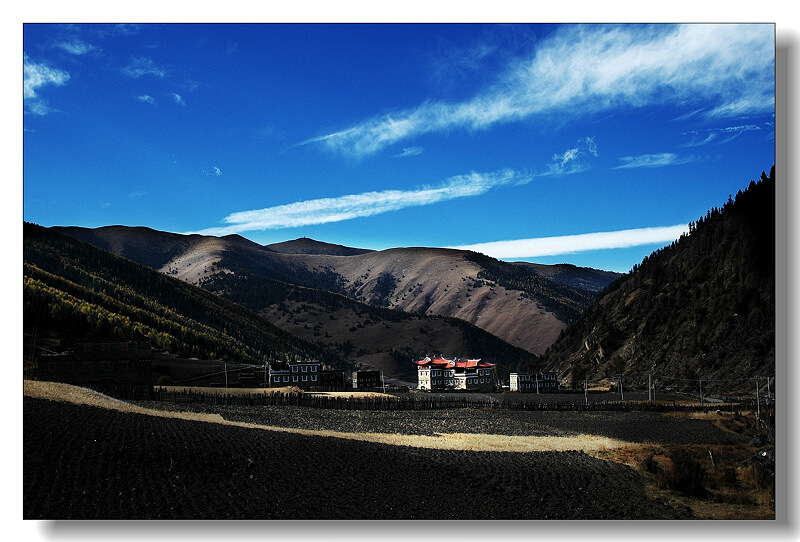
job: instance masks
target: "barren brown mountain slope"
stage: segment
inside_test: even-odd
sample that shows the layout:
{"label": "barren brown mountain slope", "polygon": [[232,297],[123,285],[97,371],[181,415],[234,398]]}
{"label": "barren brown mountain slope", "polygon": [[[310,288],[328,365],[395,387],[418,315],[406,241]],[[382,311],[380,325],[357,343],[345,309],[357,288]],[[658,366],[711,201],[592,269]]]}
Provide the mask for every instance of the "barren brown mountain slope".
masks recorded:
{"label": "barren brown mountain slope", "polygon": [[[235,235],[220,238],[196,235],[180,235],[143,228],[111,227],[93,229],[77,228],[59,228],[65,233],[198,286],[217,273],[235,273],[242,270],[289,283],[345,294],[369,304],[419,314],[455,317],[470,323],[514,345],[538,355],[554,342],[566,325],[564,316],[553,314],[554,308],[535,296],[480,277],[485,268],[467,252],[434,248],[401,248],[378,251],[369,251],[303,239],[262,246]],[[495,263],[505,269],[515,268],[511,264]],[[272,308],[265,306],[254,309],[269,312]]]}
{"label": "barren brown mountain slope", "polygon": [[534,299],[520,295],[519,291],[509,290],[490,281],[477,279],[481,266],[464,259],[465,252],[452,250],[424,248],[399,248],[345,257],[322,255],[292,255],[312,269],[328,268],[343,276],[358,297],[367,302],[414,313],[455,317],[466,321],[532,353],[541,354],[558,336],[566,325]]}

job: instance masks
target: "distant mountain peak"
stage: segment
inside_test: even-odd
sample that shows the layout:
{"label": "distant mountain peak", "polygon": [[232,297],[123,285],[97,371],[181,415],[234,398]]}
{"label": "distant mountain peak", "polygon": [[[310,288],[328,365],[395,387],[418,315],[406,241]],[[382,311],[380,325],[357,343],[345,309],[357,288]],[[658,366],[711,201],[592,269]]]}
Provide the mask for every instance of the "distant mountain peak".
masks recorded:
{"label": "distant mountain peak", "polygon": [[319,241],[306,237],[301,237],[294,240],[267,245],[265,247],[278,253],[291,254],[310,254],[321,255],[344,256],[353,256],[373,252],[372,250],[356,248]]}

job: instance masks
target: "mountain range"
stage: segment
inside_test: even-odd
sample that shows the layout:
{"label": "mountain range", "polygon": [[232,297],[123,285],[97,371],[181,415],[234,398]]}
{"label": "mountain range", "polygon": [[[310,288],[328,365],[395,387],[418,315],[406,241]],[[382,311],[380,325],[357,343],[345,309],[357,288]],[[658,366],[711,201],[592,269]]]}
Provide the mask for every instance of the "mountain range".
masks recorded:
{"label": "mountain range", "polygon": [[[93,230],[70,228],[46,228],[26,223],[24,230],[25,307],[25,329],[38,328],[40,338],[48,334],[59,337],[59,346],[68,347],[71,342],[107,337],[148,338],[154,346],[185,357],[227,359],[256,365],[272,359],[317,358],[330,367],[350,369],[362,367],[379,369],[396,382],[415,385],[412,359],[435,353],[497,360],[501,373],[535,364],[536,355],[453,316],[404,311],[387,307],[378,292],[391,283],[385,276],[369,290],[347,287],[347,281],[329,268],[309,268],[301,257],[332,253],[352,256],[329,256],[343,258],[370,256],[373,252],[302,240],[264,248],[237,236],[222,238],[176,235],[143,228],[110,227]],[[375,304],[363,302],[366,294]]]}
{"label": "mountain range", "polygon": [[[330,366],[376,368],[399,383],[415,384],[411,360],[427,355],[487,358],[498,361],[501,374],[543,366],[560,373],[564,383],[580,388],[582,381],[624,383],[640,388],[655,378],[662,385],[680,389],[705,384],[721,390],[743,389],[754,376],[775,374],[775,220],[774,170],[689,225],[690,233],[647,257],[626,274],[572,266],[504,262],[470,251],[417,247],[373,251],[302,238],[263,246],[236,235],[221,237],[176,234],[143,227],[112,226],[97,228],[26,226],[25,249],[26,281],[27,308],[47,290],[49,302],[65,292],[109,313],[129,304],[146,311],[156,303],[161,320],[178,314],[199,326],[196,336],[217,338],[207,344],[155,325],[145,332],[187,355],[239,357],[246,362],[311,356],[326,360]],[[26,324],[46,320],[42,307],[26,309]],[[201,302],[187,311],[173,300],[182,295]]]}
{"label": "mountain range", "polygon": [[[384,331],[372,328],[383,320],[414,316],[455,318],[475,326],[530,354],[541,355],[567,325],[575,320],[601,289],[619,274],[569,266],[542,266],[506,263],[471,252],[434,248],[399,248],[377,251],[340,246],[303,238],[264,247],[236,235],[221,237],[175,234],[143,228],[112,226],[94,229],[63,227],[56,230],[247,306],[290,333],[339,348],[344,355],[358,354],[359,362],[388,370],[386,349],[399,348],[417,354],[465,355],[464,348],[456,349],[453,344],[421,341],[420,332],[409,335],[406,342],[396,344]],[[308,301],[309,297],[335,299],[336,306],[348,305],[348,314],[332,319],[320,308],[331,301]],[[353,313],[373,312],[377,308],[392,309],[380,317],[360,318]],[[304,302],[291,301],[302,297]]]}

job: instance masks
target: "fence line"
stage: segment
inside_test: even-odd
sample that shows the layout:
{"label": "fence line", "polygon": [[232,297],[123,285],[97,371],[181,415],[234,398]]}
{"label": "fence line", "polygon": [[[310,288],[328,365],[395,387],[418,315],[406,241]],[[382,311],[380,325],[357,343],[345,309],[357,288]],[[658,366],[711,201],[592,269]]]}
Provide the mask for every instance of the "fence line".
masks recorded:
{"label": "fence line", "polygon": [[544,402],[512,400],[508,401],[492,397],[480,398],[455,395],[451,396],[405,395],[384,397],[326,396],[294,392],[286,393],[263,393],[229,394],[218,392],[209,393],[187,390],[170,392],[163,388],[156,388],[149,399],[156,401],[190,404],[194,403],[233,406],[298,406],[314,408],[358,411],[417,410],[434,410],[460,408],[536,411],[613,411],[622,412],[639,411],[662,412],[706,412],[719,410],[747,410],[755,407],[754,401],[741,401],[736,403],[691,405],[674,402],[616,401],[602,401],[587,403],[576,401]]}

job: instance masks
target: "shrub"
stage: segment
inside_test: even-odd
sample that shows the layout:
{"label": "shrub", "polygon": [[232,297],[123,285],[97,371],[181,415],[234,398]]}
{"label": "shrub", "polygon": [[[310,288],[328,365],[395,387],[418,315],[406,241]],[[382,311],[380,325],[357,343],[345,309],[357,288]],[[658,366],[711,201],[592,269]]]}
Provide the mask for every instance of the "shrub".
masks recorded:
{"label": "shrub", "polygon": [[705,470],[700,463],[693,459],[685,449],[679,448],[673,448],[667,455],[667,460],[663,466],[659,466],[657,477],[657,484],[660,489],[674,489],[690,496],[701,497],[705,496],[707,492],[703,485],[705,474]]}

